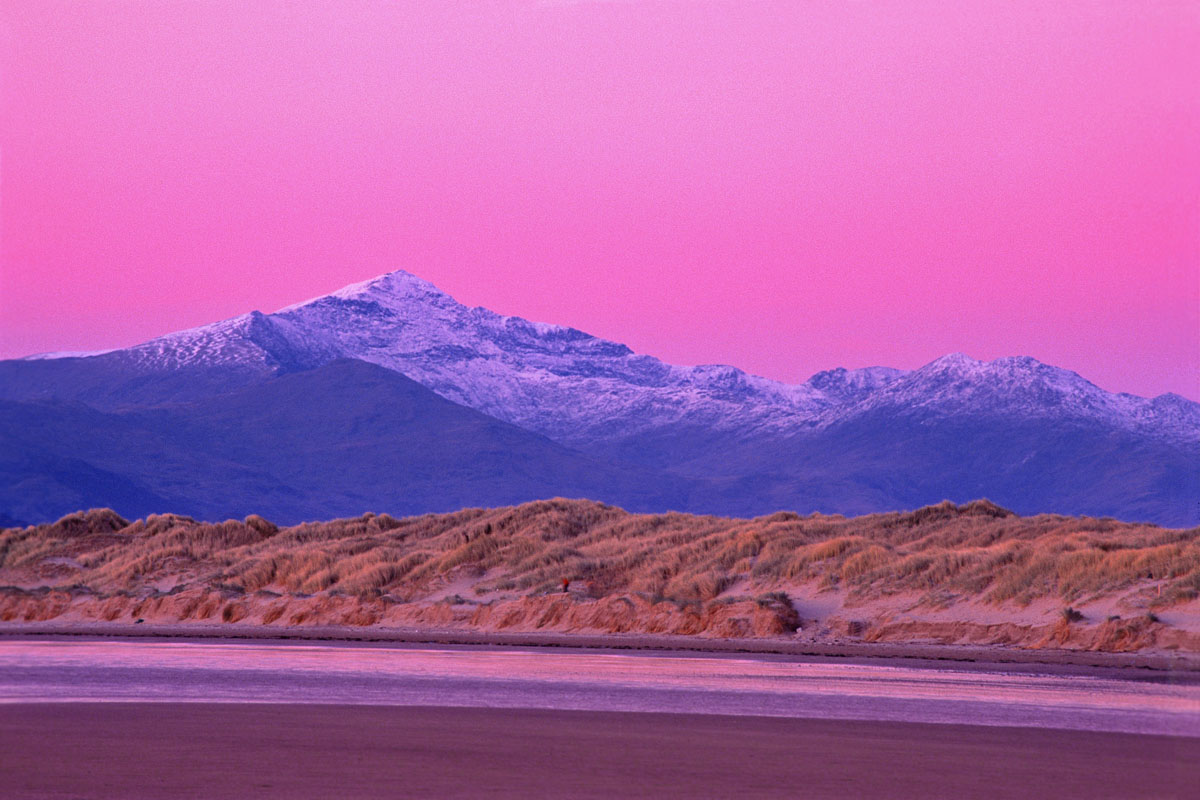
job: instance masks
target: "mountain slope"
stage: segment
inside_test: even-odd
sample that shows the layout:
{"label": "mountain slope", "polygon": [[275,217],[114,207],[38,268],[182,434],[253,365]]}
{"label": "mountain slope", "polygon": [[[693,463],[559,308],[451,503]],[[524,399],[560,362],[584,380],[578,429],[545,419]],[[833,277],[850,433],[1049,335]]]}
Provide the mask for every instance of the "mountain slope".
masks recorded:
{"label": "mountain slope", "polygon": [[263,512],[289,522],[318,517],[334,508],[349,514],[371,509],[410,513],[509,503],[550,496],[611,496],[634,508],[685,504],[683,481],[618,469],[596,462],[545,438],[447,401],[398,373],[362,362],[338,360],[313,370],[288,374],[192,403],[123,412],[102,412],[74,403],[6,403],[0,406],[0,507],[13,519],[47,519],[76,508],[108,505],[132,515],[171,511],[209,519]]}

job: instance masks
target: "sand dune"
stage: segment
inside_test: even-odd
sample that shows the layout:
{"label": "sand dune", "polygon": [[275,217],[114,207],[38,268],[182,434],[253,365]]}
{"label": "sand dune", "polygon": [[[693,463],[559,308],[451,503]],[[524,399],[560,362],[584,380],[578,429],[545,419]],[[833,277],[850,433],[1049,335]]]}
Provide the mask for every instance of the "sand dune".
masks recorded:
{"label": "sand dune", "polygon": [[1200,533],[1096,519],[1044,515],[1022,519],[985,501],[853,518],[783,513],[747,520],[673,514],[641,516],[589,501],[551,500],[518,506],[398,519],[380,514],[281,529],[261,517],[211,524],[173,515],[157,515],[131,523],[108,509],[70,515],[55,523],[0,532],[0,621],[204,623],[233,625],[422,627],[492,631],[675,634],[725,638],[784,638],[827,642],[919,642],[1111,651],[1200,651]]}

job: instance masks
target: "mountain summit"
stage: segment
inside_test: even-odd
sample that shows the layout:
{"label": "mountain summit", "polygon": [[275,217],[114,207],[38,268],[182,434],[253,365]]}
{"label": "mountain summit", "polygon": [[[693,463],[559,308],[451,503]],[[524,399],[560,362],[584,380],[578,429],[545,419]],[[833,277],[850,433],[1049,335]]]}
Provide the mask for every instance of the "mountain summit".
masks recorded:
{"label": "mountain summit", "polygon": [[[962,354],[947,355],[911,372],[882,367],[827,370],[798,385],[779,383],[725,365],[675,366],[581,331],[462,305],[431,283],[398,270],[265,315],[258,311],[99,355],[0,362],[0,397],[19,403],[80,403],[127,425],[153,414],[189,414],[203,404],[207,415],[220,397],[345,360],[370,363],[402,375],[454,403],[547,439],[609,469],[640,471],[639,492],[624,490],[600,499],[643,507],[754,515],[783,508],[855,513],[986,496],[1020,511],[1095,513],[1176,524],[1200,523],[1200,405],[1171,394],[1152,399],[1106,392],[1074,373],[1023,356],[979,362]],[[140,498],[160,495],[152,477],[137,476]],[[287,479],[319,494],[320,474]],[[343,380],[345,369],[322,372],[314,380]],[[471,494],[447,483],[446,495],[469,499]],[[101,494],[81,494],[92,505],[110,505]],[[18,484],[30,478],[18,465],[9,473]],[[275,429],[279,437],[304,437],[298,430]],[[202,451],[211,444],[200,438],[189,445]],[[436,478],[421,485],[436,495]],[[624,485],[614,478],[597,487]],[[364,510],[377,502],[364,495]]]}

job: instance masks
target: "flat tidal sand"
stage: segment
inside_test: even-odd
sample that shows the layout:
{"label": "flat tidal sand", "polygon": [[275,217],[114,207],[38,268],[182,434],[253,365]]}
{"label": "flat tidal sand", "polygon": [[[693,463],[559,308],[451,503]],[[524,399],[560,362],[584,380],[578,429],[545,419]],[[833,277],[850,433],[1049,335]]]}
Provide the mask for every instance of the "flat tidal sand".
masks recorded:
{"label": "flat tidal sand", "polygon": [[693,715],[511,709],[184,703],[41,703],[0,705],[0,794],[7,798],[355,798],[566,797],[579,798],[754,797],[983,798],[1188,798],[1200,788],[1200,739],[1077,731],[904,723]]}

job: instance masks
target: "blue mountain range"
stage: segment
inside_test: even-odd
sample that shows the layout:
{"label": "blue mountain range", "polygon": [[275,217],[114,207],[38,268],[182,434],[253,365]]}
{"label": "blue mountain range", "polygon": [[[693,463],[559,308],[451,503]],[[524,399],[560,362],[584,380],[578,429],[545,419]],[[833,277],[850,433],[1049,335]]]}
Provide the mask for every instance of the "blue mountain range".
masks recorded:
{"label": "blue mountain range", "polygon": [[0,362],[0,525],[41,522],[81,508],[108,506],[130,518],[164,510],[213,520],[258,513],[284,524],[372,511],[409,514],[513,503],[552,496],[589,497],[640,511],[756,515],[780,510],[858,514],[985,497],[1021,513],[1087,514],[1182,527],[1200,525],[1200,405],[1172,393],[1150,399],[1106,392],[1075,373],[1020,356],[983,362],[953,353],[912,372],[882,367],[828,370],[797,386],[776,382],[727,366],[678,367],[569,327],[537,323],[464,305],[409,272],[397,271],[270,314],[256,312],[103,354],[34,357]]}

